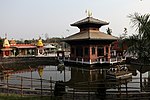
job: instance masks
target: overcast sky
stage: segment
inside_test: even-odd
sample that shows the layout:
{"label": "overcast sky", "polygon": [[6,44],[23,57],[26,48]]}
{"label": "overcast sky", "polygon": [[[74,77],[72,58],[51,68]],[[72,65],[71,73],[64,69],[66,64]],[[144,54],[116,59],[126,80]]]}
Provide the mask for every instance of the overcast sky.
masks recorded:
{"label": "overcast sky", "polygon": [[[130,35],[134,33],[133,29],[131,27],[130,20],[127,16],[136,12],[143,14],[146,14],[150,12],[150,0],[96,0],[0,0],[0,37],[5,37],[5,33],[7,33],[7,36],[10,40],[11,38],[18,39],[30,39],[34,38],[36,39],[40,36],[45,39],[45,34],[48,34],[48,37],[66,37],[75,33],[79,31],[78,28],[72,27],[69,25],[86,17],[87,17],[85,11],[87,9],[91,10],[93,14],[93,17],[102,20],[109,22],[110,24],[102,28],[101,31],[106,32],[106,28],[110,27],[112,30],[114,36],[120,36],[123,32],[125,26],[128,30],[128,34]],[[68,30],[70,31],[65,31]]]}

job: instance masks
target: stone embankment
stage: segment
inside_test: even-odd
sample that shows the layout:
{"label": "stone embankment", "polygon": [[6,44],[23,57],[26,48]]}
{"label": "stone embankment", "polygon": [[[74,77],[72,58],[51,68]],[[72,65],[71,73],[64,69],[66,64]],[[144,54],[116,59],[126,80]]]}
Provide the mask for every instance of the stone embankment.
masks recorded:
{"label": "stone embankment", "polygon": [[27,63],[25,64],[30,63],[34,64],[32,63],[41,64],[48,64],[57,65],[59,62],[57,58],[58,57],[47,57],[44,56],[40,57],[12,57],[4,58],[0,58],[0,64],[12,64],[16,63],[14,64],[21,63]]}

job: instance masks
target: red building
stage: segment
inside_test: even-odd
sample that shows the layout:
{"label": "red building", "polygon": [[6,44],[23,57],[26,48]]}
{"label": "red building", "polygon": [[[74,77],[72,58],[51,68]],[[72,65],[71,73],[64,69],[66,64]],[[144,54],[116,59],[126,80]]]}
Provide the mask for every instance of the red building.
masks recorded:
{"label": "red building", "polygon": [[65,59],[65,62],[72,62],[85,64],[89,64],[106,63],[112,63],[111,52],[111,43],[117,40],[117,38],[111,35],[109,35],[100,31],[99,28],[100,28],[105,25],[108,25],[109,23],[102,21],[98,19],[96,19],[92,17],[88,17],[72,24],[71,25],[71,26],[75,26],[79,28],[80,30],[81,31],[68,37],[63,40],[69,44],[70,44],[71,50],[70,58],[69,59]]}
{"label": "red building", "polygon": [[115,41],[111,44],[112,48],[112,53],[111,51],[112,54],[111,55],[115,57],[120,56],[126,56],[124,54],[128,47],[126,41],[122,40],[118,40],[116,41]]}
{"label": "red building", "polygon": [[49,52],[51,50],[48,50],[52,48],[51,47],[47,47],[45,46],[44,48],[41,38],[37,41],[37,44],[20,44],[16,43],[16,41],[12,39],[11,41],[10,39],[10,43],[6,37],[3,41],[2,39],[3,44],[0,48],[0,57],[22,57],[37,56],[47,56],[43,54],[45,54],[45,52]]}

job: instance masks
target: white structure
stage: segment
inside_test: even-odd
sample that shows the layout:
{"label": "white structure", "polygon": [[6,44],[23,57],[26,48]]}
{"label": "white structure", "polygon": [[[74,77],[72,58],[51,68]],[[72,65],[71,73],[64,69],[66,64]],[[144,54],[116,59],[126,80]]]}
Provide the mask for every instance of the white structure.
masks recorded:
{"label": "white structure", "polygon": [[45,46],[44,47],[44,55],[49,56],[56,56],[56,47],[50,44],[49,44]]}

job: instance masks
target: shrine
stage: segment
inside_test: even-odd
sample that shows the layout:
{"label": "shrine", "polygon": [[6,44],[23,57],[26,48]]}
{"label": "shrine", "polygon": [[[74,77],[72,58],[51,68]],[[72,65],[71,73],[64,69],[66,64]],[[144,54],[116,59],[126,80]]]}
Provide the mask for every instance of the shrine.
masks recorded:
{"label": "shrine", "polygon": [[117,59],[115,57],[115,60],[111,58],[111,43],[117,40],[117,39],[118,38],[100,31],[99,29],[103,26],[106,25],[110,24],[109,23],[92,17],[90,16],[86,17],[88,18],[83,19],[72,24],[71,25],[71,26],[75,26],[79,28],[80,30],[79,32],[70,36],[65,38],[64,41],[70,45],[70,57],[68,58],[64,58],[64,62],[67,63],[72,63],[89,64],[94,64],[111,63],[115,63]]}
{"label": "shrine", "polygon": [[8,57],[12,55],[11,51],[12,49],[11,50],[9,42],[7,38],[5,38],[3,44],[2,49],[0,49],[1,51],[0,56],[4,57]]}

